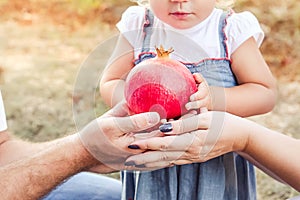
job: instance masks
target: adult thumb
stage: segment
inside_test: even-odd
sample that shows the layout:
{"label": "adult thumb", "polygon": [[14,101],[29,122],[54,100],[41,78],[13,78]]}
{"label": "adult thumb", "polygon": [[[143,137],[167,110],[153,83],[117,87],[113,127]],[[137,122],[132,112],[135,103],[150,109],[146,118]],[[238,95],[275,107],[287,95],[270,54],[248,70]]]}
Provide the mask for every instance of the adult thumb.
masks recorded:
{"label": "adult thumb", "polygon": [[125,117],[118,117],[114,119],[116,119],[116,123],[119,129],[124,133],[137,132],[150,128],[154,126],[160,122],[160,117],[158,113],[154,112],[145,112],[147,113],[136,114],[131,116]]}

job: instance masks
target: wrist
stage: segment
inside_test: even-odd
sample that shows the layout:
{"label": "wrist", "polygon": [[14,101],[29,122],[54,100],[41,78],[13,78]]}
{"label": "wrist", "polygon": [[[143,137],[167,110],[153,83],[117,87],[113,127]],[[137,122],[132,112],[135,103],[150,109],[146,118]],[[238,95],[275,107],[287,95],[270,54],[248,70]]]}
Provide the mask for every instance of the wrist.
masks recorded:
{"label": "wrist", "polygon": [[76,149],[76,151],[75,151],[77,155],[79,160],[80,160],[79,165],[81,165],[81,168],[84,170],[88,168],[90,168],[96,165],[99,165],[100,163],[97,159],[93,157],[91,153],[86,149],[80,139],[78,134],[76,134],[72,135],[72,141],[74,145],[74,149]]}
{"label": "wrist", "polygon": [[229,129],[233,137],[233,147],[232,151],[239,152],[244,152],[248,146],[251,129],[251,124],[249,120],[230,114],[229,115],[230,120],[229,118],[228,122],[230,127],[230,129]]}
{"label": "wrist", "polygon": [[210,94],[209,93],[210,99],[208,107],[208,110],[221,111],[226,111],[226,101],[225,92],[225,88],[218,87],[214,86],[209,86],[209,90]]}
{"label": "wrist", "polygon": [[244,142],[243,152],[250,155],[252,151],[254,146],[258,143],[257,139],[260,138],[261,138],[260,132],[261,128],[260,125],[255,123],[255,122],[248,120],[245,119],[246,123],[247,121],[247,127],[246,125],[244,129],[245,137],[246,138],[247,138],[246,142]]}

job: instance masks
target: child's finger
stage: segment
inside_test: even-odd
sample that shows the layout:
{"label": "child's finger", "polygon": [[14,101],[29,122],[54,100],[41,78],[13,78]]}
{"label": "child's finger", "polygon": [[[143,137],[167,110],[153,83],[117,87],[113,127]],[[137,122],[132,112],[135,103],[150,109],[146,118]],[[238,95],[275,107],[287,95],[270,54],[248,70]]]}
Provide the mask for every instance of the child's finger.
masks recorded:
{"label": "child's finger", "polygon": [[185,119],[195,115],[197,115],[197,111],[193,110],[190,111],[184,115],[179,118],[181,119]]}
{"label": "child's finger", "polygon": [[208,91],[204,88],[202,89],[198,89],[198,91],[190,96],[190,101],[194,101],[203,99],[204,98],[208,95]]}
{"label": "child's finger", "polygon": [[199,84],[205,81],[205,80],[201,74],[199,73],[194,73],[193,76],[197,84]]}
{"label": "child's finger", "polygon": [[188,102],[185,106],[187,110],[196,109],[202,108],[203,107],[207,107],[207,103],[208,104],[206,99],[201,99],[203,100],[191,101],[193,102]]}

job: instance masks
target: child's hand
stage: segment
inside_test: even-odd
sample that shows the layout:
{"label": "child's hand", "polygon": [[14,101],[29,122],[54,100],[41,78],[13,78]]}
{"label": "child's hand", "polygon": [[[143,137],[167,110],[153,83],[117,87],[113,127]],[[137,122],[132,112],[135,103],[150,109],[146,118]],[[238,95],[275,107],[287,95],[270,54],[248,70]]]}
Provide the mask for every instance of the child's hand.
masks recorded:
{"label": "child's hand", "polygon": [[206,110],[210,107],[211,99],[210,93],[209,91],[209,87],[207,83],[203,77],[198,73],[194,73],[193,75],[195,80],[198,85],[198,91],[190,96],[190,102],[188,102],[185,106],[187,110],[189,110],[196,109],[196,110],[200,109],[201,113],[203,111],[208,111]]}

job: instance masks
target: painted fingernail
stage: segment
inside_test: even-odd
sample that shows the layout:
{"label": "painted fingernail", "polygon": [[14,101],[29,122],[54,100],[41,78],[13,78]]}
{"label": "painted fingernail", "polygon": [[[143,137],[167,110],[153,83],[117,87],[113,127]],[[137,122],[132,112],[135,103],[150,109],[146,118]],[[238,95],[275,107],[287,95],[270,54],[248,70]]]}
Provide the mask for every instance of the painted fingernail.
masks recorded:
{"label": "painted fingernail", "polygon": [[162,124],[159,128],[160,131],[164,133],[166,132],[170,132],[174,129],[173,128],[171,123],[164,123],[166,124]]}
{"label": "painted fingernail", "polygon": [[137,145],[129,145],[128,148],[133,149],[139,149],[141,148]]}
{"label": "painted fingernail", "polygon": [[135,166],[135,162],[133,161],[128,161],[123,164],[126,166]]}

